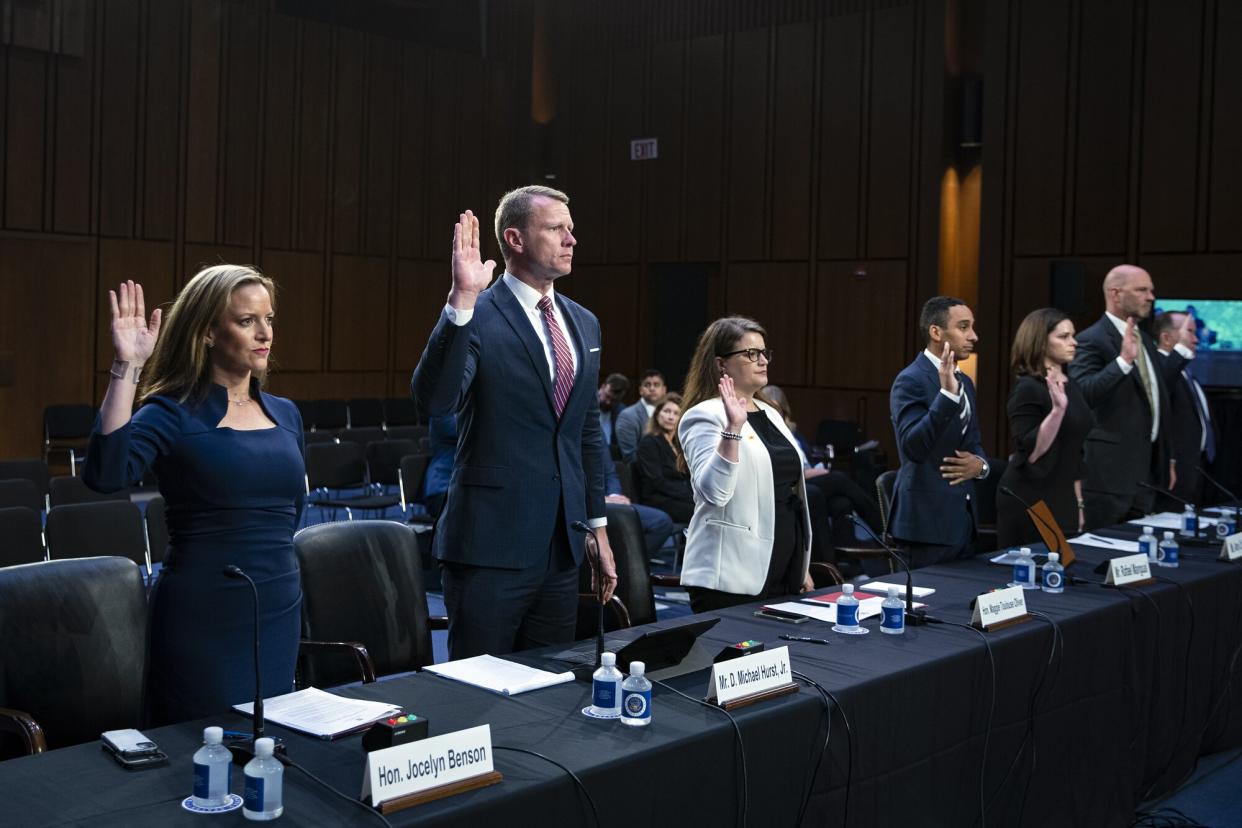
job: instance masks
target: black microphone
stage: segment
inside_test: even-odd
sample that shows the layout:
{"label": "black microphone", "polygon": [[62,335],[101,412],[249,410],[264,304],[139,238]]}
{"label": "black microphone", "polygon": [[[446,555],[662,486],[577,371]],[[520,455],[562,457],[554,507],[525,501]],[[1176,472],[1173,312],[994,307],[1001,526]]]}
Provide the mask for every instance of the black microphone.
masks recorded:
{"label": "black microphone", "polygon": [[601,666],[604,649],[604,602],[603,598],[605,586],[600,557],[597,537],[594,530],[582,521],[573,521],[570,527],[583,534],[586,539],[585,544],[587,556],[593,571],[595,580],[595,593],[598,605],[596,651],[595,670]]}
{"label": "black microphone", "polygon": [[[1194,503],[1175,494],[1171,491],[1148,483],[1144,481],[1138,481],[1139,486],[1156,492],[1165,495],[1171,499],[1181,504],[1183,508],[1188,507],[1195,508]],[[1197,540],[1200,536],[1198,515],[1196,510],[1193,538]]]}
{"label": "black microphone", "polygon": [[[256,585],[251,577],[238,567],[230,564],[221,571],[227,577],[246,580],[252,589],[253,599],[254,621],[253,640],[254,652],[255,692],[253,716],[253,735],[251,739],[242,738],[230,740],[228,746],[233,756],[234,764],[243,765],[254,757],[254,745],[264,734],[263,696],[261,688],[259,620],[259,599]],[[274,737],[275,752],[283,755],[285,751],[283,741]]]}
{"label": "black microphone", "polygon": [[1237,531],[1242,527],[1242,503],[1236,495],[1211,476],[1207,472],[1202,466],[1196,466],[1196,468],[1205,479],[1234,502],[1234,530]]}
{"label": "black microphone", "polygon": [[[1053,526],[1034,510],[1032,506],[1006,486],[999,486],[998,491],[1016,500],[1026,509],[1028,514],[1040,522],[1044,527],[1049,529],[1057,539],[1060,545],[1060,537]],[[1098,583],[1086,579],[1078,578],[1071,574],[1066,563],[1065,580],[1069,585],[1092,584]],[[1057,551],[1062,561],[1066,559],[1065,550],[1059,548]],[[1107,567],[1107,561],[1103,566]],[[1097,572],[1103,571],[1097,568]]]}
{"label": "black microphone", "polygon": [[913,609],[913,587],[911,570],[906,560],[898,554],[878,536],[874,532],[857,514],[851,512],[847,515],[855,525],[861,528],[876,542],[884,549],[891,558],[901,564],[906,573],[906,623],[912,626],[918,626],[931,622],[923,608]]}

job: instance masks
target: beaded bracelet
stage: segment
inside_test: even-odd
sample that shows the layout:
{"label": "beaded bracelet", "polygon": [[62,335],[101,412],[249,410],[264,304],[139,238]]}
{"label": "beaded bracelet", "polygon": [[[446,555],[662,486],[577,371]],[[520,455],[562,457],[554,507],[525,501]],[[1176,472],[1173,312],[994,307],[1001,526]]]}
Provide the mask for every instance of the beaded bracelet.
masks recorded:
{"label": "beaded bracelet", "polygon": [[740,441],[743,439],[741,434],[722,430],[720,433],[722,437],[729,440]]}

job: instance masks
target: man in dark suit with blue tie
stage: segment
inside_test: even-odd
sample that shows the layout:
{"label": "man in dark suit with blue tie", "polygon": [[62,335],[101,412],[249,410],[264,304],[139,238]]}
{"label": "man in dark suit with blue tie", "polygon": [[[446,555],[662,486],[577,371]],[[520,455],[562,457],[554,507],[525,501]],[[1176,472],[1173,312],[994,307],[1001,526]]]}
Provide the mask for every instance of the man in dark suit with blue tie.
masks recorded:
{"label": "man in dark suit with blue tie", "polygon": [[[1169,378],[1169,444],[1175,476],[1174,495],[1201,504],[1203,481],[1199,468],[1214,463],[1216,450],[1215,429],[1207,399],[1199,383],[1185,367]],[[1194,315],[1183,312],[1167,312],[1157,315],[1153,328],[1159,361],[1166,363],[1178,353],[1185,357],[1197,355],[1198,339]]]}
{"label": "man in dark suit with blue tie", "polygon": [[[496,211],[495,230],[506,265],[504,276],[489,287],[495,262],[481,260],[478,219],[469,211],[461,214],[453,235],[453,287],[412,378],[412,393],[421,410],[432,415],[458,414],[459,436],[452,476],[432,551],[441,562],[445,604],[449,615],[449,653],[454,660],[484,653],[498,654],[572,640],[576,618],[578,572],[584,550],[583,538],[572,526],[580,522],[594,528],[605,527],[604,476],[597,393],[601,328],[593,314],[553,290],[555,279],[570,273],[575,242],[567,195],[551,188],[532,186],[506,193]],[[616,575],[606,531],[597,532],[606,601],[615,589]]]}
{"label": "man in dark suit with blue tie", "polygon": [[969,378],[957,370],[957,362],[972,355],[977,338],[972,311],[960,299],[938,296],[927,301],[919,317],[920,337],[927,347],[896,377],[890,393],[890,413],[896,435],[900,463],[889,523],[890,534],[907,548],[912,568],[973,555],[976,530],[973,499],[974,480],[987,476],[990,470],[982,450],[974,386]]}

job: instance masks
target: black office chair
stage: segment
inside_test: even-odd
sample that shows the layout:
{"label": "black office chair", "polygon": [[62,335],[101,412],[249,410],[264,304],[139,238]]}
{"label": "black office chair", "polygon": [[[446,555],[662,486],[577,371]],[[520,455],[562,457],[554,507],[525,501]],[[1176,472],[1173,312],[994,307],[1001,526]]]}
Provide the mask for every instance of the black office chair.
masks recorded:
{"label": "black office chair", "polygon": [[304,431],[303,436],[304,445],[308,446],[316,444],[331,443],[339,442],[335,434],[329,431]]}
{"label": "black office chair", "polygon": [[42,522],[39,512],[24,506],[0,508],[0,567],[32,563],[44,560],[46,556],[43,537]]}
{"label": "black office chair", "polygon": [[382,428],[384,424],[384,404],[382,400],[377,398],[360,398],[358,399],[350,399],[347,404],[348,411],[349,427],[354,429],[368,427]]}
{"label": "black office chair", "polygon": [[321,399],[313,401],[316,414],[315,430],[337,431],[348,427],[348,410],[347,403],[343,400],[327,400]]}
{"label": "black office chair", "polygon": [[424,425],[391,425],[386,428],[386,433],[389,439],[404,439],[413,440],[417,442],[427,441],[429,437],[429,427]]}
{"label": "black office chair", "polygon": [[381,513],[386,509],[401,503],[400,496],[369,493],[349,497],[341,496],[339,492],[352,489],[371,491],[367,481],[363,446],[351,442],[308,445],[305,450],[306,486],[309,505],[332,510],[344,509],[349,520],[353,520],[353,511],[375,511]]}
{"label": "black office chair", "polygon": [[414,426],[420,424],[417,408],[412,398],[406,397],[402,398],[387,398],[383,401],[384,415],[384,424],[390,431],[392,427],[405,426]]}
{"label": "black office chair", "polygon": [[38,513],[45,508],[45,500],[39,493],[34,483],[27,479],[0,479],[0,508],[17,507],[22,507],[30,509]]}
{"label": "black office chair", "polygon": [[405,454],[400,458],[399,481],[402,512],[408,515],[409,505],[414,503],[423,504],[422,491],[423,483],[431,457],[424,453]]}
{"label": "black office chair", "polygon": [[889,538],[890,515],[898,472],[894,470],[889,470],[882,473],[876,480],[876,491],[882,522],[882,537]]}
{"label": "black office chair", "polygon": [[142,567],[148,576],[151,572],[150,561],[142,515],[137,506],[131,502],[107,501],[103,502],[55,506],[48,512],[46,530],[48,557],[52,560],[108,555],[127,558]]}
{"label": "black office chair", "polygon": [[329,687],[359,680],[374,681],[376,677],[418,669],[433,662],[430,629],[447,629],[447,618],[428,616],[424,589],[420,575],[421,561],[414,532],[402,523],[362,520],[317,525],[299,531],[294,538],[303,587],[302,628],[299,686]]}
{"label": "black office chair", "polygon": [[44,407],[44,432],[43,461],[47,462],[52,452],[64,452],[67,456],[71,474],[76,476],[76,468],[79,462],[84,460],[95,418],[95,409],[89,404],[60,404]]}
{"label": "black office chair", "polygon": [[298,409],[302,419],[302,427],[305,432],[312,432],[316,430],[316,423],[318,410],[316,401],[312,400],[294,399],[292,401]]}
{"label": "black office chair", "polygon": [[340,430],[337,434],[337,442],[350,442],[358,444],[365,449],[368,444],[375,442],[380,442],[386,439],[386,435],[382,428],[376,426],[372,427],[352,427]]}
{"label": "black office chair", "polygon": [[403,458],[417,453],[417,443],[411,440],[391,439],[378,442],[373,442],[367,445],[365,451],[368,479],[373,485],[401,487],[401,462]]}
{"label": "black office chair", "polygon": [[633,467],[629,462],[622,460],[615,460],[614,465],[615,471],[622,490],[620,494],[623,494],[633,502],[637,502],[637,497],[638,493],[635,483],[635,475]]}
{"label": "black office chair", "polygon": [[0,759],[97,740],[104,730],[141,727],[146,657],[147,602],[142,577],[130,561],[115,557],[93,557],[70,560],[56,560],[0,569],[0,656],[0,730],[10,734],[0,751]]}
{"label": "black office chair", "polygon": [[34,485],[41,501],[40,510],[50,508],[47,502],[49,491],[49,483],[50,475],[46,462],[41,459],[25,459],[21,460],[0,461],[0,480],[19,479],[25,479],[31,481]]}
{"label": "black office chair", "polygon": [[152,564],[163,562],[169,543],[169,534],[166,521],[166,506],[164,498],[160,495],[156,495],[148,501],[145,513],[145,523],[147,542],[150,558]]}
{"label": "black office chair", "polygon": [[115,501],[122,501],[129,502],[130,494],[128,489],[110,493],[98,492],[88,487],[80,477],[58,476],[52,478],[49,482],[49,508],[72,504],[93,503]]}

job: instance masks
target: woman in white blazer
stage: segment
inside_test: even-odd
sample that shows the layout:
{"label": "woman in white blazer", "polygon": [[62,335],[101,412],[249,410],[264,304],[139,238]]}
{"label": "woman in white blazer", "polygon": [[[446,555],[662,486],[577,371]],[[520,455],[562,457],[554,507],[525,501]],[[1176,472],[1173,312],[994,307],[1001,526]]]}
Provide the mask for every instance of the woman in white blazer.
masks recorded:
{"label": "woman in white blazer", "polygon": [[695,505],[688,531],[681,581],[688,589],[695,613],[813,589],[808,569],[812,541],[803,470],[805,459],[778,410],[760,392],[768,383],[767,371],[771,358],[762,326],[745,317],[727,317],[714,321],[701,336],[687,375],[684,412],[678,427],[679,461],[690,473]]}

